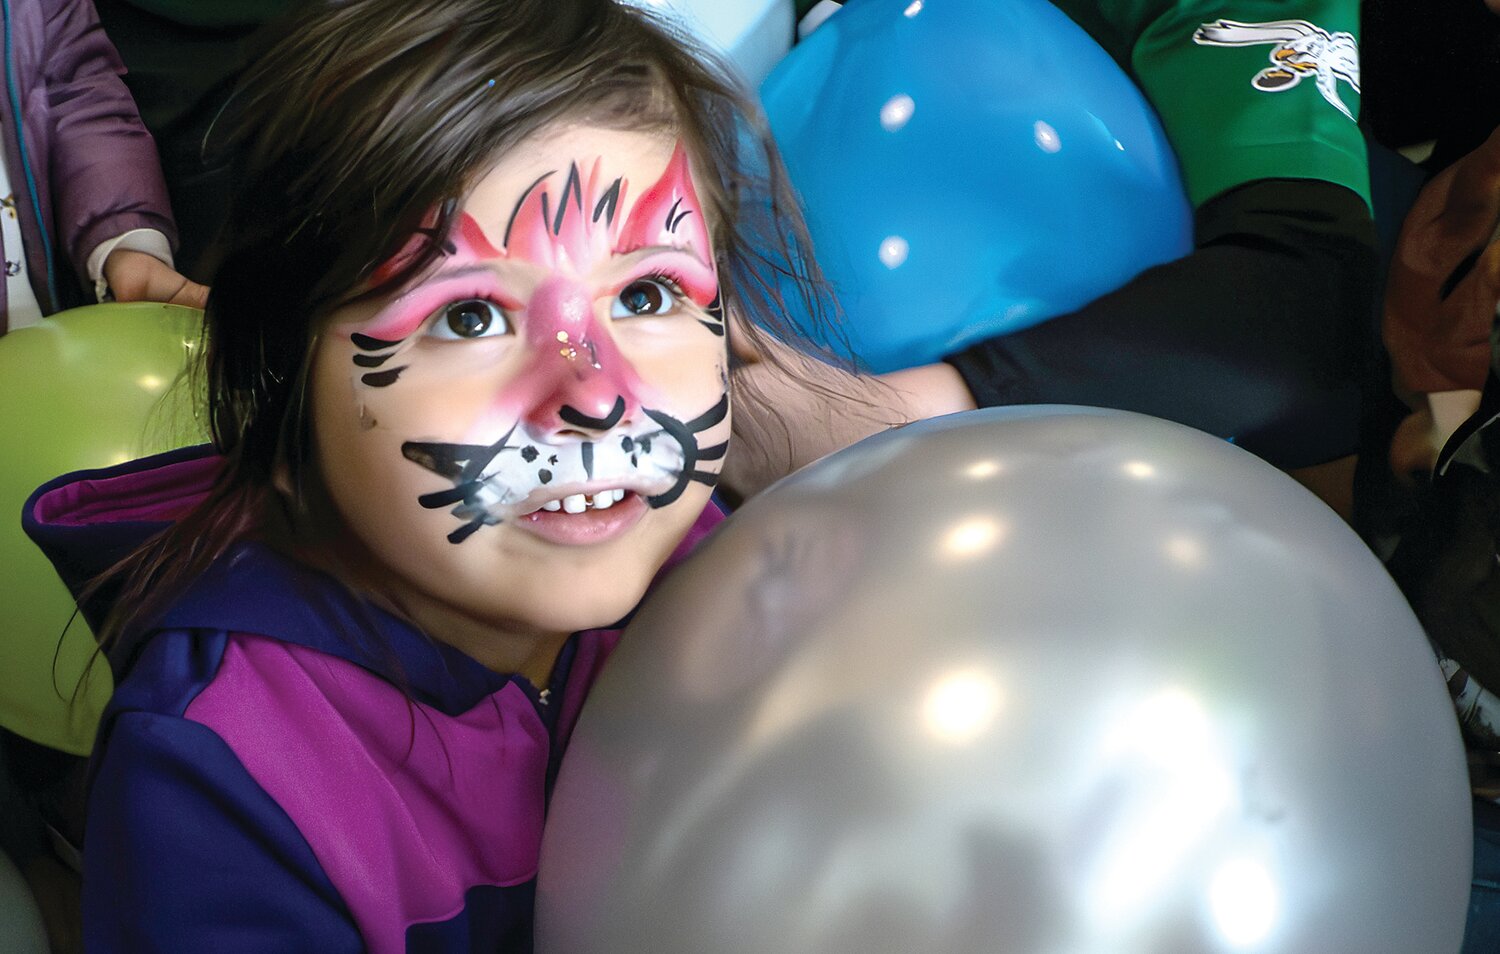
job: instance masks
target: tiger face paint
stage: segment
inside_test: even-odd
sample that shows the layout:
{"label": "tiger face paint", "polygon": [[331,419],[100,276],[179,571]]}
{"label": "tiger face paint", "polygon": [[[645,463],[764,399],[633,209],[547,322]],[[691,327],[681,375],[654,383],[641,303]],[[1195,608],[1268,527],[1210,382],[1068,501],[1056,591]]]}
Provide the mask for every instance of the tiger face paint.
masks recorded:
{"label": "tiger face paint", "polygon": [[727,350],[709,228],[681,144],[640,133],[571,126],[518,147],[481,179],[458,213],[458,222],[433,269],[395,295],[339,310],[321,339],[313,368],[313,414],[319,471],[339,512],[386,584],[412,598],[435,599],[472,615],[568,630],[608,624],[629,610],[705,504],[728,444]]}

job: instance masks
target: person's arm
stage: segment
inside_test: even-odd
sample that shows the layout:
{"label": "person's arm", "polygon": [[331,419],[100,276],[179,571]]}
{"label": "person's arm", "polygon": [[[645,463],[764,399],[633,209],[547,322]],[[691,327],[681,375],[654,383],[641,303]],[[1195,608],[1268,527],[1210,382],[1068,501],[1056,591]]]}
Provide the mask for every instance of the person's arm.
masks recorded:
{"label": "person's arm", "polygon": [[1375,261],[1373,228],[1361,198],[1338,185],[1308,180],[1270,180],[1246,184],[1205,204],[1197,213],[1197,249],[1183,259],[1149,270],[1122,288],[1077,311],[1007,336],[988,340],[948,358],[981,406],[1046,403],[1106,406],[1164,417],[1228,438],[1284,468],[1319,464],[1355,450],[1365,344],[1370,334]]}
{"label": "person's arm", "polygon": [[[858,376],[818,360],[761,334],[758,351],[737,349],[740,361],[731,374],[734,398],[733,437],[719,484],[734,498],[747,499],[781,478],[826,455],[886,429],[929,417],[975,409],[974,400],[953,368],[945,364],[932,364],[876,376]],[[730,334],[741,340],[750,336],[740,327]]]}
{"label": "person's arm", "polygon": [[121,713],[109,725],[92,786],[84,852],[84,935],[90,952],[222,952],[317,951],[323,954],[364,951],[363,943],[344,904],[286,813],[254,782],[223,741],[206,727],[186,719],[139,711]]}
{"label": "person's arm", "polygon": [[[172,266],[170,250],[177,238],[156,149],[121,78],[123,67],[88,0],[45,0],[45,52],[42,62],[52,133],[49,154],[54,219],[63,245],[83,287],[92,287],[98,278],[106,279],[119,300],[155,300],[200,305],[202,289],[180,276]],[[166,256],[129,249],[101,248],[137,230],[153,230],[166,239]]]}

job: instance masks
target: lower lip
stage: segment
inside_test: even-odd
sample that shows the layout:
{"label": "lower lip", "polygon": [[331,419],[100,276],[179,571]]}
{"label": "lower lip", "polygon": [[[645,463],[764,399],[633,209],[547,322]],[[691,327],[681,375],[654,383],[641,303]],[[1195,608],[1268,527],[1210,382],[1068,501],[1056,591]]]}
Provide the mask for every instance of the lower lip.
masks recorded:
{"label": "lower lip", "polygon": [[622,535],[638,522],[647,510],[647,505],[639,495],[629,492],[624,498],[607,509],[599,510],[589,507],[580,513],[572,514],[562,511],[539,510],[519,518],[518,524],[549,543],[572,546],[582,546],[607,542]]}

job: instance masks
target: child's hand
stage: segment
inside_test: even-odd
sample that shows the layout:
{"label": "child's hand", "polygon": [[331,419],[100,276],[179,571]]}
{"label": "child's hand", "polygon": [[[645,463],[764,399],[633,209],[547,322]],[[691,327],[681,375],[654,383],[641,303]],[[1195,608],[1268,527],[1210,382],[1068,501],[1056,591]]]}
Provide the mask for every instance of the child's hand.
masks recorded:
{"label": "child's hand", "polygon": [[207,287],[191,281],[151,254],[128,249],[116,249],[110,253],[103,266],[104,276],[116,300],[121,302],[150,301],[181,305],[201,309],[205,307],[208,293]]}
{"label": "child's hand", "polygon": [[1461,390],[1422,395],[1416,410],[1399,424],[1392,438],[1389,454],[1391,470],[1396,477],[1406,479],[1419,474],[1426,476],[1431,474],[1444,445],[1452,434],[1479,408],[1481,391]]}

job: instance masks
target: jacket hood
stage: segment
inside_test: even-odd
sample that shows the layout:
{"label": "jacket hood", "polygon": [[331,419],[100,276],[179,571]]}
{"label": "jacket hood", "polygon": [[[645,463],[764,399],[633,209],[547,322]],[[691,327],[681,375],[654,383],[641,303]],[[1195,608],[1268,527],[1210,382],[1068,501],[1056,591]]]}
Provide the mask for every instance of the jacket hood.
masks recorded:
{"label": "jacket hood", "polygon": [[80,611],[89,625],[97,631],[113,604],[118,587],[105,584],[88,593],[89,587],[107,570],[198,505],[207,496],[224,463],[209,445],[200,445],[123,463],[114,467],[74,472],[54,479],[35,490],[24,506],[22,520],[24,531],[42,549],[80,605]]}

